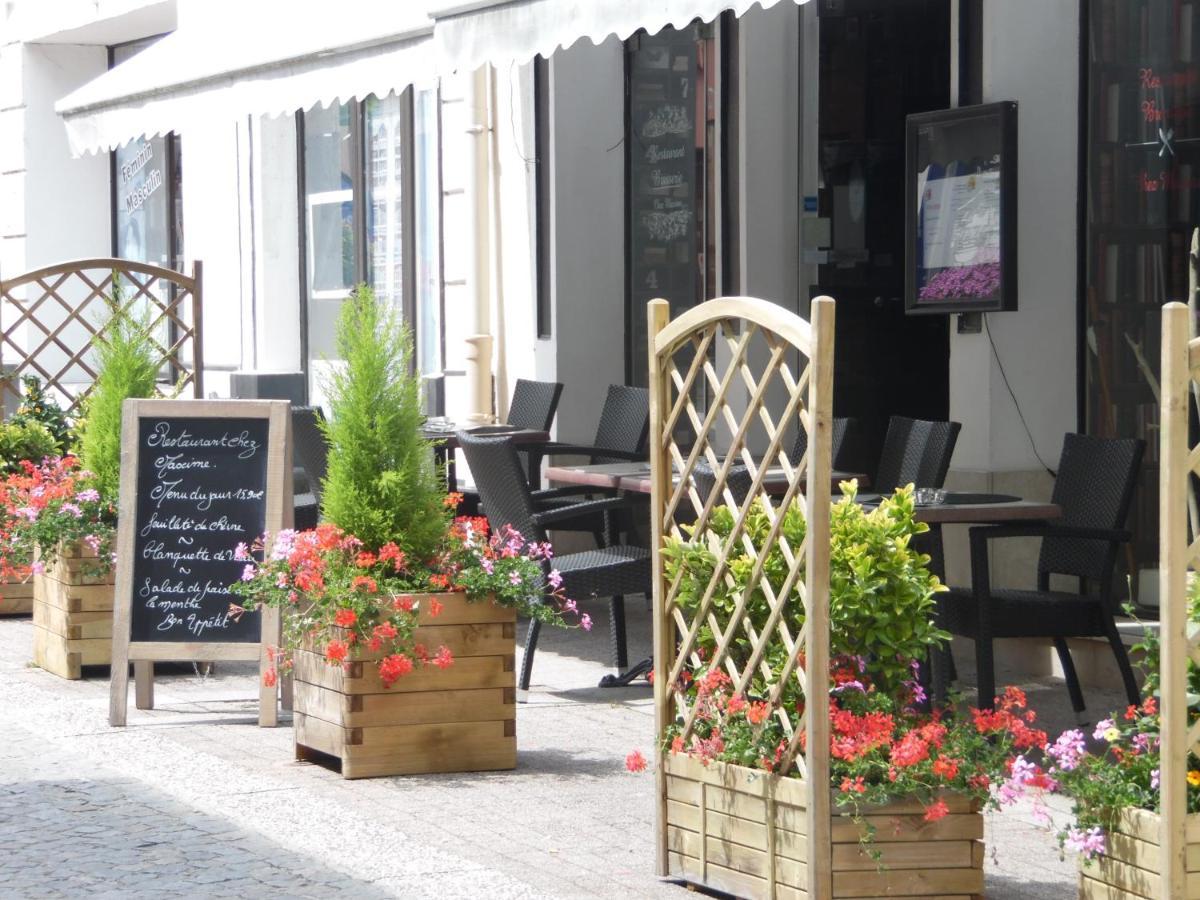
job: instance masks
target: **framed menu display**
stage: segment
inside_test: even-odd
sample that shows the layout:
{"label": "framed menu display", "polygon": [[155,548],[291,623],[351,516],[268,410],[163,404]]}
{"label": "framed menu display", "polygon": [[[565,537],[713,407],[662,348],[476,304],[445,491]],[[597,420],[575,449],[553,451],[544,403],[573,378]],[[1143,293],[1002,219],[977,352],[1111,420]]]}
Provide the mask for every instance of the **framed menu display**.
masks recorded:
{"label": "framed menu display", "polygon": [[1012,310],[1017,309],[1017,190],[1017,103],[1007,101],[955,109],[910,115],[906,118],[906,237],[905,306],[908,314],[934,314]]}

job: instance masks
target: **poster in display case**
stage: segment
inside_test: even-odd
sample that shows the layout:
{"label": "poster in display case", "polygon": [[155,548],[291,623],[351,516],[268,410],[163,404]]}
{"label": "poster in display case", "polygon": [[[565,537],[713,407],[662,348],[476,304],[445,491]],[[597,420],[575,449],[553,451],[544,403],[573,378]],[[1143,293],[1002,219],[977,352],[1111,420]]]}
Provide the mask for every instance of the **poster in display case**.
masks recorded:
{"label": "poster in display case", "polygon": [[1016,103],[1009,101],[910,115],[906,118],[906,237],[905,304],[907,314],[935,314],[1013,310],[1017,309],[1017,252],[1016,229],[1017,204]]}

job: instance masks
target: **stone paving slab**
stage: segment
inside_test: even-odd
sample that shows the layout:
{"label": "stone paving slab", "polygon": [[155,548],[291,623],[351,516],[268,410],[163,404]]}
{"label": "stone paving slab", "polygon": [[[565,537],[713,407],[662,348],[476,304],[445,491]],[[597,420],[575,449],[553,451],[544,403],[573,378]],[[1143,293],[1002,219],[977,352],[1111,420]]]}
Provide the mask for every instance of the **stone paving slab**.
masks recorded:
{"label": "stone paving slab", "polygon": [[[156,710],[130,710],[128,728],[107,727],[108,683],[104,677],[69,683],[27,665],[33,635],[28,619],[0,619],[0,722],[6,729],[0,752],[0,896],[115,896],[162,895],[166,889],[195,896],[309,895],[487,897],[687,898],[690,894],[653,876],[654,832],[652,776],[626,774],[622,760],[632,748],[653,756],[653,707],[647,686],[605,691],[595,686],[607,669],[607,625],[603,604],[595,604],[592,634],[543,629],[531,690],[518,707],[518,768],[512,772],[386,778],[347,782],[331,771],[294,760],[290,728],[257,728],[253,666],[221,662],[207,679],[177,669],[156,681]],[[987,816],[987,896],[1006,900],[1073,897],[1076,871],[1025,807]],[[1061,684],[1029,682],[1031,699],[1051,731],[1074,721]],[[650,629],[644,603],[629,600],[630,660],[648,654]],[[83,842],[100,857],[91,869],[44,862]],[[1088,691],[1087,700],[1098,713],[1122,705],[1118,696]],[[37,828],[23,811],[45,806]],[[196,855],[181,856],[174,845],[186,842]],[[95,865],[103,866],[103,883],[85,881],[96,877]],[[196,881],[182,884],[181,865]]]}

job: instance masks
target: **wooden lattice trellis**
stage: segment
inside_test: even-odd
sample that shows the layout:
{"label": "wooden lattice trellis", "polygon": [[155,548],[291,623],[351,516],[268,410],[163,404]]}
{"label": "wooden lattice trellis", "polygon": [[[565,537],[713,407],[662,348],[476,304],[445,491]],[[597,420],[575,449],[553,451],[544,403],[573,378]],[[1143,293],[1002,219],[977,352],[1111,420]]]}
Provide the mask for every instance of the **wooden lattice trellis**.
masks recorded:
{"label": "wooden lattice trellis", "polygon": [[[650,302],[649,333],[655,648],[654,679],[657,733],[661,740],[671,723],[681,722],[685,741],[695,725],[696,708],[678,688],[684,667],[724,668],[738,694],[754,679],[773,686],[770,699],[788,741],[780,770],[799,774],[786,785],[791,796],[803,791],[805,849],[800,860],[809,898],[831,894],[831,833],[829,775],[828,616],[834,304],[828,297],[812,301],[811,324],[775,304],[752,298],[722,298],[702,304],[670,322],[667,301]],[[718,552],[716,569],[691,613],[679,602],[680,580],[667,581],[660,551],[665,536],[681,537],[681,516],[702,531],[716,507],[723,505],[735,511],[733,529]],[[732,582],[727,559],[734,550],[755,559],[747,587],[731,613],[718,615],[713,603],[714,592]],[[657,768],[659,874],[671,874],[668,835],[668,762],[665,754]],[[805,511],[807,533],[800,546],[790,546],[782,531],[784,513],[796,503]],[[751,506],[759,500],[771,526],[764,540],[752,541],[745,529]],[[747,598],[757,588],[771,607],[766,622],[756,629],[747,612]],[[764,562],[775,549],[786,560],[787,574],[776,589],[764,575]],[[773,817],[766,823],[768,882],[774,897],[776,858]],[[793,422],[807,431],[807,452],[800,460],[789,459]],[[702,661],[696,651],[698,634],[706,625],[717,638],[714,655]],[[805,700],[803,714],[777,703],[787,685],[795,685]],[[784,612],[802,603],[805,624],[794,634]],[[787,652],[774,670],[768,662],[768,648],[784,647]],[[702,496],[695,477],[703,464],[709,491]],[[735,487],[730,474],[744,465],[740,486]],[[808,673],[816,673],[818,690],[808,691]],[[735,639],[741,644],[740,664],[730,652]],[[771,493],[763,488],[770,469],[775,469]],[[791,370],[798,355],[802,362],[798,374]],[[763,774],[764,784],[779,777]]]}
{"label": "wooden lattice trellis", "polygon": [[74,413],[97,376],[89,356],[94,341],[103,337],[109,302],[118,286],[122,307],[145,314],[165,375],[185,389],[190,384],[194,397],[202,398],[202,265],[194,261],[191,276],[157,266],[112,257],[59,263],[0,282],[0,307],[5,325],[0,333],[0,352],[11,369],[1,388],[20,397],[20,375],[36,374],[47,388],[66,401],[67,411]]}
{"label": "wooden lattice trellis", "polygon": [[1187,813],[1187,778],[1189,753],[1200,756],[1200,721],[1188,727],[1188,664],[1200,665],[1200,630],[1190,624],[1187,598],[1189,570],[1200,570],[1200,522],[1193,493],[1195,477],[1200,476],[1200,444],[1193,445],[1189,431],[1190,412],[1200,391],[1200,338],[1189,339],[1189,308],[1182,303],[1170,303],[1163,308],[1162,330],[1160,495],[1161,775],[1161,853],[1157,862],[1162,880],[1158,897],[1199,897],[1195,860],[1200,853],[1200,815]]}

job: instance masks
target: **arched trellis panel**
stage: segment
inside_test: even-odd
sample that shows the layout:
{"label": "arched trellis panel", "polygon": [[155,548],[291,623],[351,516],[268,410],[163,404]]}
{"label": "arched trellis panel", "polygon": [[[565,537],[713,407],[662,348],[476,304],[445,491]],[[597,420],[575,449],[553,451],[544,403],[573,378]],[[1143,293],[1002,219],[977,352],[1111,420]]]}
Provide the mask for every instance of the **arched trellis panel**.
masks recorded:
{"label": "arched trellis panel", "polygon": [[122,307],[145,315],[166,378],[186,389],[189,385],[195,398],[203,397],[202,310],[202,263],[194,261],[190,275],[154,265],[114,258],[94,258],[60,263],[0,281],[0,354],[9,370],[0,390],[20,396],[20,376],[35,375],[56,395],[65,399],[68,412],[75,413],[96,378],[92,348],[96,340],[103,339],[110,301],[119,296]]}
{"label": "arched trellis panel", "polygon": [[[667,301],[649,303],[652,512],[656,729],[661,742],[672,732],[686,743],[695,732],[701,703],[686,687],[690,671],[722,671],[737,695],[751,685],[767,696],[786,738],[775,775],[715,763],[706,767],[663,746],[656,766],[658,871],[740,895],[782,896],[795,889],[815,898],[831,896],[831,831],[829,773],[829,574],[834,302],[822,296],[811,303],[811,323],[768,301],[750,298],[722,298],[706,302],[670,321]],[[663,541],[705,534],[718,507],[726,507],[733,526],[707,539],[716,561],[711,575],[685,592],[684,579],[668,576]],[[754,827],[710,809],[744,802],[757,804],[763,814],[758,840],[762,848],[745,867],[727,856],[728,842],[710,843],[720,827]],[[736,555],[749,570],[745,589],[731,592],[730,561]],[[807,527],[801,537],[783,526],[789,512],[802,510]],[[796,427],[806,430],[807,449],[800,459],[790,458]],[[766,607],[750,615],[750,596],[765,597]],[[777,568],[770,578],[763,574],[769,558]],[[751,519],[759,523],[753,536],[747,526]]]}
{"label": "arched trellis panel", "polygon": [[1160,604],[1161,676],[1160,816],[1147,818],[1161,848],[1156,868],[1162,881],[1157,897],[1199,897],[1197,867],[1187,861],[1200,855],[1200,814],[1187,813],[1187,777],[1190,755],[1200,756],[1200,721],[1190,722],[1188,695],[1188,667],[1200,665],[1200,631],[1188,621],[1188,572],[1200,570],[1200,527],[1193,498],[1195,478],[1200,476],[1200,443],[1192,444],[1189,422],[1200,379],[1200,338],[1189,339],[1189,308],[1181,303],[1170,303],[1163,308],[1162,331],[1160,485]]}

